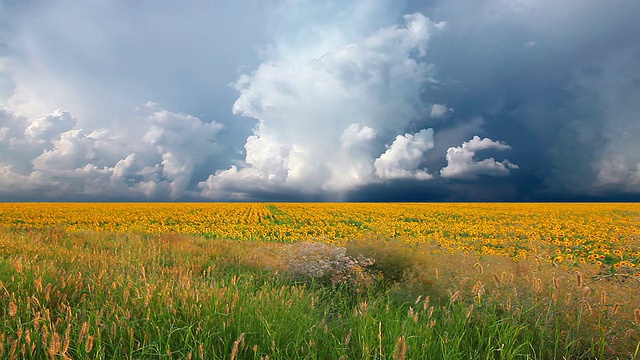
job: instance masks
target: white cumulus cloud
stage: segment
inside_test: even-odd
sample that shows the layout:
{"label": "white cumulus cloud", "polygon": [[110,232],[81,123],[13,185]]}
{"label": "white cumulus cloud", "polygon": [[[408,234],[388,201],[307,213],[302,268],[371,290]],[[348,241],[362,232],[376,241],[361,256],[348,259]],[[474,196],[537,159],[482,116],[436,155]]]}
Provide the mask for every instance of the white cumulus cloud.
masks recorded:
{"label": "white cumulus cloud", "polygon": [[445,178],[465,180],[474,180],[483,175],[490,176],[505,176],[509,174],[511,169],[517,169],[518,166],[506,160],[499,162],[492,158],[478,160],[474,157],[478,151],[491,149],[498,150],[507,150],[511,147],[503,143],[494,141],[488,138],[481,138],[475,135],[471,140],[464,142],[460,147],[450,147],[446,154],[447,166],[440,170],[440,175]]}
{"label": "white cumulus cloud", "polygon": [[431,110],[430,116],[435,119],[440,118],[446,117],[448,114],[453,113],[453,109],[449,108],[448,109],[445,105],[439,104],[433,104]]}
{"label": "white cumulus cloud", "polygon": [[157,108],[152,104],[146,104],[138,113],[126,119],[126,123],[92,130],[85,130],[78,127],[78,122],[70,113],[60,110],[38,117],[19,114],[6,108],[0,108],[0,190],[0,196],[10,197],[12,192],[30,192],[34,198],[88,198],[92,196],[112,198],[137,198],[146,197],[179,198],[189,195],[191,178],[197,166],[203,166],[206,159],[216,152],[215,137],[222,127],[215,122],[206,123],[190,115],[171,112]]}
{"label": "white cumulus cloud", "polygon": [[425,129],[413,135],[409,134],[402,135],[398,135],[387,151],[380,156],[374,163],[376,174],[379,178],[384,179],[414,178],[424,180],[434,177],[424,170],[418,170],[423,154],[434,146],[432,129]]}

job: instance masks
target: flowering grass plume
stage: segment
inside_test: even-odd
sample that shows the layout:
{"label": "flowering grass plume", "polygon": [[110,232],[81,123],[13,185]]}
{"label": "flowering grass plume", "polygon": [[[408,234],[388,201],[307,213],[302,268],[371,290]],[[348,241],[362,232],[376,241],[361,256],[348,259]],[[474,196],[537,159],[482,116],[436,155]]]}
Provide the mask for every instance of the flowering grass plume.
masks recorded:
{"label": "flowering grass plume", "polygon": [[353,256],[346,255],[346,248],[324,243],[302,242],[287,245],[282,250],[282,257],[285,263],[285,269],[295,281],[315,281],[324,285],[329,285],[334,287],[347,286],[356,290],[364,288],[373,282],[374,277],[366,268],[374,264],[375,260],[361,255]]}

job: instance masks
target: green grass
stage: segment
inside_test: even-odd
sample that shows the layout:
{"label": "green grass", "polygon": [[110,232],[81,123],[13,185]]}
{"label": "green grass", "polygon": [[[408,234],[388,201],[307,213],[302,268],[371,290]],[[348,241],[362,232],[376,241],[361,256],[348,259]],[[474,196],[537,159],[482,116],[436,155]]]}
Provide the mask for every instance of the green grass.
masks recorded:
{"label": "green grass", "polygon": [[[384,281],[356,292],[352,288],[295,282],[273,264],[281,244],[211,240],[171,235],[149,236],[96,233],[67,233],[57,230],[0,233],[0,358],[41,359],[47,358],[102,359],[125,358],[272,359],[490,359],[633,358],[638,338],[634,335],[624,339],[612,336],[612,329],[635,330],[637,325],[604,313],[590,324],[580,306],[569,312],[564,302],[553,298],[552,292],[525,292],[526,285],[512,284],[521,294],[513,297],[511,285],[501,284],[491,287],[474,266],[468,266],[458,259],[439,254],[440,265],[426,255],[419,259],[415,248],[411,256],[421,266],[422,273],[407,271],[404,278]],[[388,269],[397,261],[404,267],[409,258],[401,256],[397,247],[384,256],[370,244],[359,248],[378,254],[381,259],[380,269]],[[443,269],[434,276],[428,268],[429,260]],[[453,262],[459,265],[458,269],[447,269],[441,264]],[[482,281],[484,291],[480,292],[477,284]],[[473,283],[475,291],[464,287]],[[598,326],[608,328],[597,333]]]}

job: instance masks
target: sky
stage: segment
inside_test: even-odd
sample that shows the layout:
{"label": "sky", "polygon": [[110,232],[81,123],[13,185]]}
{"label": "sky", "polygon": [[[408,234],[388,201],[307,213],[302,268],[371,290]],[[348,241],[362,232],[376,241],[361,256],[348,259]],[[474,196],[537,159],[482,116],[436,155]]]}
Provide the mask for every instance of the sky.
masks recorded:
{"label": "sky", "polygon": [[176,0],[0,0],[0,201],[640,201],[640,24],[638,0],[322,0]]}

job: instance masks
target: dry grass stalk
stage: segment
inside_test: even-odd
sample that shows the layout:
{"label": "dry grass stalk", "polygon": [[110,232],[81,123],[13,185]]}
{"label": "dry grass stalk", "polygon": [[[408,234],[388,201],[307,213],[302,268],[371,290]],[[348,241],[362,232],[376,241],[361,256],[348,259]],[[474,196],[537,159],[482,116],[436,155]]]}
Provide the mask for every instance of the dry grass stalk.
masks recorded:
{"label": "dry grass stalk", "polygon": [[[241,333],[241,334],[237,340],[233,343],[233,346],[230,358],[230,360],[235,360],[236,356],[237,356],[240,344],[244,341],[245,333]],[[235,286],[235,282],[234,280],[234,284]]]}
{"label": "dry grass stalk", "polygon": [[565,306],[569,307],[572,302],[573,298],[573,293],[569,292],[571,293],[567,293],[565,299]]}
{"label": "dry grass stalk", "polygon": [[14,263],[14,267],[15,269],[18,273],[22,273],[23,269],[23,264],[21,259],[17,259]]}
{"label": "dry grass stalk", "polygon": [[450,300],[451,302],[455,302],[460,299],[461,295],[459,290],[457,290],[451,295]]}
{"label": "dry grass stalk", "polygon": [[71,331],[71,326],[70,324],[67,328],[63,337],[63,342],[62,353],[65,354],[67,353],[69,349],[70,343],[71,337],[70,339]]}
{"label": "dry grass stalk", "polygon": [[616,315],[619,309],[620,305],[620,303],[615,303],[611,311],[612,316],[613,315]]}
{"label": "dry grass stalk", "polygon": [[628,329],[625,333],[625,337],[626,339],[630,339],[633,335],[635,333],[634,329]]}
{"label": "dry grass stalk", "polygon": [[[473,294],[479,298],[485,293],[485,289],[484,285],[481,281],[477,281],[474,285],[472,289]],[[451,300],[454,301],[456,300]]]}
{"label": "dry grass stalk", "polygon": [[584,300],[583,299],[580,303],[585,306],[589,315],[591,315],[593,314],[593,310],[592,307],[588,301]]}
{"label": "dry grass stalk", "polygon": [[16,354],[17,350],[18,342],[16,339],[12,344],[10,348],[9,354],[9,358],[11,359],[15,359],[17,358]]}
{"label": "dry grass stalk", "polygon": [[382,342],[382,324],[383,323],[379,322],[378,327],[378,339],[379,345],[378,343],[379,351],[379,355],[382,359],[383,355]]}
{"label": "dry grass stalk", "polygon": [[533,280],[533,288],[534,292],[540,292],[542,289],[542,280],[538,278],[534,277]]}
{"label": "dry grass stalk", "polygon": [[82,325],[81,330],[78,337],[78,343],[82,343],[87,333],[89,327],[89,323],[88,322],[84,322]]}
{"label": "dry grass stalk", "polygon": [[4,354],[4,348],[5,338],[5,334],[3,333],[4,334],[0,334],[0,356],[3,356]]}
{"label": "dry grass stalk", "polygon": [[501,280],[498,276],[498,275],[494,273],[493,275],[493,279],[495,283],[498,288],[502,285],[502,281]]}

